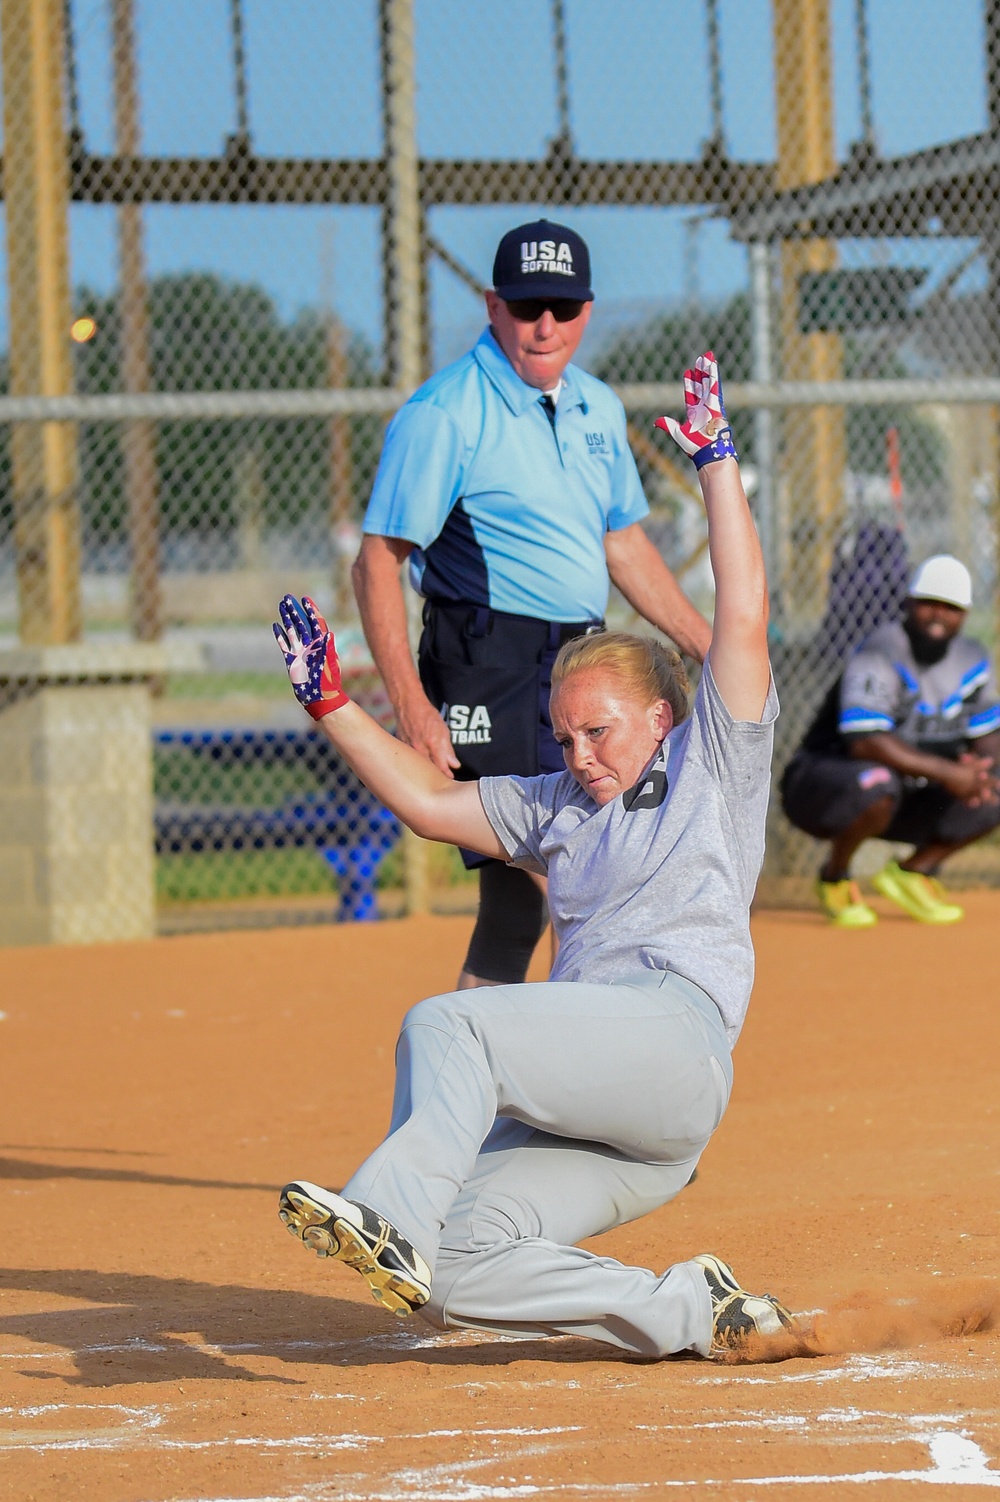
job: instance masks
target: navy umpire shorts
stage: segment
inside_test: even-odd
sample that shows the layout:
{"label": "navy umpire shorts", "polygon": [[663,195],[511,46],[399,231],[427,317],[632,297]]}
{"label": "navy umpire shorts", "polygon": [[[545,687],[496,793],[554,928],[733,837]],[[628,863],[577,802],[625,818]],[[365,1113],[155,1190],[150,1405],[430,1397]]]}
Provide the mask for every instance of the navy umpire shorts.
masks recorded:
{"label": "navy umpire shorts", "polygon": [[[491,775],[534,775],[565,770],[562,752],[554,738],[549,711],[552,668],[560,647],[567,641],[604,628],[601,620],[559,623],[508,614],[475,605],[426,602],[423,615],[424,625],[418,656],[420,677],[429,699],[440,709],[450,730],[453,747],[462,767],[456,775],[461,780]],[[468,869],[484,864],[488,858],[465,850],[462,857]]]}
{"label": "navy umpire shorts", "polygon": [[789,763],[780,782],[781,802],[786,816],[795,827],[818,839],[829,840],[846,829],[874,803],[891,796],[895,805],[890,823],[880,838],[919,847],[934,843],[960,843],[981,837],[1000,825],[1000,804],[985,804],[974,808],[961,803],[936,783],[922,783],[902,777],[880,763],[858,759],[825,757],[800,750]]}

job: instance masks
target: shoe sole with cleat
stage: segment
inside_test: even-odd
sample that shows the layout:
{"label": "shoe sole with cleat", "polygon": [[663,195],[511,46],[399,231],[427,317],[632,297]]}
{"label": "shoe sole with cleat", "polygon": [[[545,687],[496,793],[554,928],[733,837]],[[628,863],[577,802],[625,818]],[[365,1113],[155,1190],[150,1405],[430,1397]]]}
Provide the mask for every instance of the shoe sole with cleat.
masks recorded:
{"label": "shoe sole with cleat", "polygon": [[[279,1216],[289,1232],[320,1257],[333,1257],[359,1273],[366,1279],[374,1299],[399,1318],[406,1318],[429,1299],[429,1288],[401,1267],[388,1266],[382,1259],[394,1256],[384,1231],[378,1235],[373,1245],[362,1229],[346,1217],[360,1214],[363,1208],[310,1184],[293,1181],[282,1190],[279,1203]],[[343,1207],[339,1214],[336,1205]]]}

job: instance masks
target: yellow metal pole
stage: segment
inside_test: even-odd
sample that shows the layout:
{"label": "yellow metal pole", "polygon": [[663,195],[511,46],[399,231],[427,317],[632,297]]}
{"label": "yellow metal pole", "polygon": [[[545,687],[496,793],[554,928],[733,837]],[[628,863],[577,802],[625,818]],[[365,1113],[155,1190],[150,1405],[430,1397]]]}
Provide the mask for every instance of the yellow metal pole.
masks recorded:
{"label": "yellow metal pole", "polygon": [[[846,453],[844,413],[840,408],[803,409],[787,420],[794,425],[784,463],[784,528],[777,550],[788,625],[795,632],[808,632],[817,625],[823,613],[835,526],[841,510]],[[835,173],[829,8],[827,0],[773,0],[778,147],[777,188],[784,190],[817,182]],[[798,325],[799,279],[804,273],[828,271],[837,266],[836,244],[827,240],[786,241],[781,247],[781,345],[783,378],[822,381],[838,378],[843,372],[842,339],[837,333],[800,333]]]}
{"label": "yellow metal pole", "polygon": [[[63,91],[64,51],[63,0],[0,0],[5,137],[4,158],[10,316],[10,387],[13,395],[64,396],[72,391],[68,225],[69,174]],[[70,423],[16,423],[13,435],[13,483],[21,640],[31,644],[58,644],[76,640],[81,634],[79,521],[77,495],[76,430]]]}
{"label": "yellow metal pole", "polygon": [[[155,426],[149,419],[133,419],[125,424],[123,437],[132,571],[130,611],[133,632],[138,640],[157,640],[162,634],[158,488],[155,451]],[[119,268],[122,377],[125,392],[140,393],[150,390],[149,320],[142,213],[140,204],[121,204],[117,210]],[[111,0],[116,149],[123,156],[138,155],[141,146],[136,72],[133,0]]]}
{"label": "yellow metal pole", "polygon": [[387,362],[391,384],[410,392],[424,379],[422,339],[422,228],[416,129],[415,34],[414,0],[380,0],[383,130],[388,195],[384,210],[383,243]]}
{"label": "yellow metal pole", "polygon": [[[350,419],[343,413],[331,417],[329,421],[330,532],[333,557],[333,620],[342,624],[354,613],[354,597],[351,585],[353,486]],[[348,332],[335,311],[335,268],[333,223],[323,226],[321,245],[321,298],[325,329],[326,382],[330,389],[343,389],[349,385]]]}
{"label": "yellow metal pole", "polygon": [[[391,384],[411,392],[423,381],[423,253],[416,130],[415,21],[413,0],[380,0],[383,125],[388,197],[383,216],[383,248],[386,325],[386,361]],[[426,912],[430,905],[429,845],[409,830],[404,831],[403,844],[407,911],[412,914]],[[419,629],[418,602],[411,592],[408,596],[411,636],[415,647]]]}
{"label": "yellow metal pole", "polygon": [[[354,599],[350,575],[351,563],[350,534],[353,515],[351,441],[350,418],[340,413],[330,418],[330,513],[331,533],[334,556],[334,601],[333,618],[339,622],[347,620],[353,611]],[[331,389],[347,388],[348,383],[347,335],[344,326],[334,311],[329,310],[326,317],[327,380]]]}

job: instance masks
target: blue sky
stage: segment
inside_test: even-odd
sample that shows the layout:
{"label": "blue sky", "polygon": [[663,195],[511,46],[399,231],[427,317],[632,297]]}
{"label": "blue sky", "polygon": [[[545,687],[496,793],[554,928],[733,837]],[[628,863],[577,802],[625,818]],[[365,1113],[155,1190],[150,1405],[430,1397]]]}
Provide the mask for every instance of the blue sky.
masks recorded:
{"label": "blue sky", "polygon": [[[695,158],[709,127],[704,10],[693,0],[567,0],[573,132],[581,155],[635,158]],[[423,153],[444,156],[538,156],[556,129],[549,0],[506,0],[502,9],[483,0],[416,0],[419,137]],[[380,152],[375,0],[245,0],[250,107],[255,148],[262,154],[366,156]],[[286,315],[320,298],[324,244],[333,243],[336,304],[347,320],[377,341],[380,319],[377,215],[369,210],[273,207],[154,206],[146,210],[148,259],[152,273],[202,268],[265,285]],[[985,123],[981,0],[948,0],[946,25],[941,0],[870,0],[874,106],[880,146],[891,155],[982,129]],[[137,0],[144,146],[153,153],[214,155],[235,125],[226,0]],[[606,316],[620,316],[681,295],[685,283],[683,222],[688,210],[589,209],[566,215],[591,241],[599,300]],[[772,25],[769,0],[721,0],[726,135],[733,156],[765,160],[774,156]],[[111,148],[108,0],[73,0],[84,128],[93,150]],[[441,209],[432,214],[432,231],[486,280],[498,234],[527,214],[515,208]],[[108,289],[115,281],[114,211],[80,204],[71,213],[74,281]],[[841,155],[859,131],[852,0],[833,0],[836,141]],[[475,299],[440,267],[432,280],[439,357],[452,357],[479,320]],[[713,221],[699,232],[698,282],[706,294],[725,294],[745,282],[744,251],[728,241],[724,225]],[[921,245],[909,257],[941,268],[958,256],[960,247]]]}

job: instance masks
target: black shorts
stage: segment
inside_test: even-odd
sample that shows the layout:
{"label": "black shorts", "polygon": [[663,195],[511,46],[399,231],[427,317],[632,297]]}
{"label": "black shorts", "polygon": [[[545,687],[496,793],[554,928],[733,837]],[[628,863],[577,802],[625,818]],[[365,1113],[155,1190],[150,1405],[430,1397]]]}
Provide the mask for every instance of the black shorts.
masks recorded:
{"label": "black shorts", "polygon": [[[552,667],[560,647],[568,640],[604,628],[601,620],[557,624],[468,604],[446,605],[429,602],[424,606],[424,626],[418,654],[419,675],[429,699],[440,709],[449,727],[453,746],[462,766],[456,776],[469,780],[491,775],[533,775],[564,770],[562,751],[554,739],[549,712]],[[489,858],[463,850],[463,861],[471,869]]]}
{"label": "black shorts", "polygon": [[890,795],[896,805],[890,822],[881,839],[920,846],[932,843],[956,843],[978,838],[1000,825],[1000,805],[986,804],[973,808],[960,802],[935,783],[920,784],[900,776],[880,763],[850,758],[824,757],[801,751],[791,760],[782,777],[780,790],[783,809],[791,824],[818,839],[831,839],[850,826],[872,804]]}

